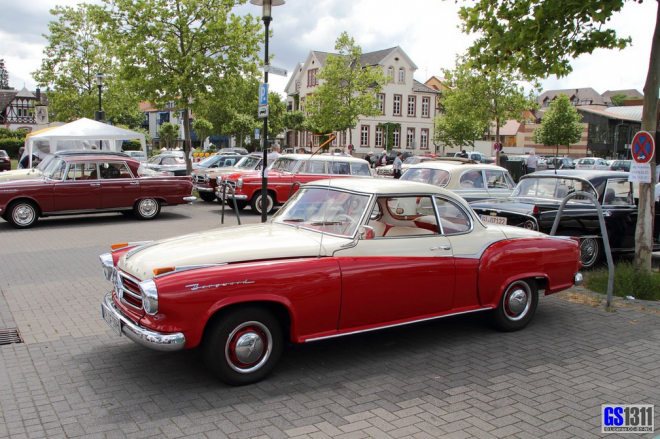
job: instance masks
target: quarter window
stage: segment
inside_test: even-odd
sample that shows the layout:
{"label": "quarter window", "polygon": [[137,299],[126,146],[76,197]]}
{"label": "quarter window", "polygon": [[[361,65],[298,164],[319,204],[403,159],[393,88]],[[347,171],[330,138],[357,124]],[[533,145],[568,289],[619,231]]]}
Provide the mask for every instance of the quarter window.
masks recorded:
{"label": "quarter window", "polygon": [[442,230],[441,233],[448,235],[468,232],[472,226],[470,217],[462,208],[450,201],[436,196],[435,200]]}
{"label": "quarter window", "polygon": [[486,170],[485,172],[487,185],[489,189],[513,189],[515,185],[514,184],[509,174],[505,172],[501,171],[493,170]]}

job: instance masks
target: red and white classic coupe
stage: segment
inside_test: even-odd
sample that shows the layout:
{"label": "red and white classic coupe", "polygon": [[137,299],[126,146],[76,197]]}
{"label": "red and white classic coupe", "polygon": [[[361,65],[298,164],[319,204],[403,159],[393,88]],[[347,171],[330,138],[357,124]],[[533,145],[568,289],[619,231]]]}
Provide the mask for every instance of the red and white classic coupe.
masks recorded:
{"label": "red and white classic coupe", "polygon": [[422,183],[385,179],[346,178],[319,181],[302,186],[268,223],[229,227],[153,242],[115,245],[113,252],[100,255],[105,277],[114,286],[101,303],[102,317],[115,332],[145,346],[166,352],[201,346],[206,363],[226,384],[241,385],[258,381],[272,371],[280,357],[284,342],[303,343],[454,315],[476,312],[488,313],[498,328],[511,332],[527,326],[536,311],[539,291],[548,295],[582,283],[579,243],[577,239],[554,237],[521,228],[483,224],[463,199],[444,189]]}
{"label": "red and white classic coupe", "polygon": [[0,182],[0,216],[16,228],[28,228],[33,226],[41,216],[115,212],[131,212],[139,218],[145,220],[154,219],[159,215],[162,205],[173,205],[185,203],[196,199],[192,194],[193,185],[190,177],[156,176],[143,176],[150,172],[140,167],[141,162],[132,158],[113,155],[81,155],[54,157],[47,167],[38,175],[32,178]]}

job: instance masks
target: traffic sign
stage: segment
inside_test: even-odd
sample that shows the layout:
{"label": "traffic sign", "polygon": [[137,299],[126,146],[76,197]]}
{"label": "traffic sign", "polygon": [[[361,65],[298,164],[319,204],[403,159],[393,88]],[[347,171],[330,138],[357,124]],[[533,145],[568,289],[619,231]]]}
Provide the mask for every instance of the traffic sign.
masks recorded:
{"label": "traffic sign", "polygon": [[653,137],[647,131],[639,131],[634,137],[632,143],[632,156],[635,162],[640,163],[649,163],[655,151],[655,142]]}
{"label": "traffic sign", "polygon": [[261,67],[264,72],[271,73],[277,75],[286,77],[287,75],[287,70],[282,68],[276,67],[269,65],[265,65]]}
{"label": "traffic sign", "polygon": [[260,118],[264,118],[268,117],[269,113],[269,110],[268,105],[260,105],[258,111],[258,117]]}
{"label": "traffic sign", "polygon": [[268,84],[261,84],[259,87],[259,104],[260,106],[264,106],[268,104]]}

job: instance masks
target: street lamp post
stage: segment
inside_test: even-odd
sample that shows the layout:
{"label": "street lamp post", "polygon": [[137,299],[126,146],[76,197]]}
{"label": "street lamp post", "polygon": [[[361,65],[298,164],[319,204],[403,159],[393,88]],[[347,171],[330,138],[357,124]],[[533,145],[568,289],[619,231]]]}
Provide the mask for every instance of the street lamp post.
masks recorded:
{"label": "street lamp post", "polygon": [[97,79],[98,94],[99,104],[99,109],[95,113],[95,120],[101,122],[105,122],[105,113],[102,109],[102,95],[103,79],[109,76],[102,73],[97,73],[95,76]]}
{"label": "street lamp post", "polygon": [[[262,18],[265,28],[264,64],[264,84],[268,84],[268,72],[266,67],[269,63],[268,59],[269,25],[272,20],[271,10],[273,6],[283,5],[286,1],[282,0],[250,0],[250,3],[258,6],[262,6]],[[267,182],[268,128],[268,116],[264,117],[263,132],[263,148],[262,180],[261,203],[261,222],[267,222],[268,199]]]}

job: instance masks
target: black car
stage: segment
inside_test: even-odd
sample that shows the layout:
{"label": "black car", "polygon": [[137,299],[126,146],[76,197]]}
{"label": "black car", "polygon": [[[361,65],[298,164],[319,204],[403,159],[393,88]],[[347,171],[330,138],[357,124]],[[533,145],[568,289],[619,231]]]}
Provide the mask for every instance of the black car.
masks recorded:
{"label": "black car", "polygon": [[[572,170],[539,171],[522,177],[510,198],[474,202],[470,204],[484,223],[504,224],[550,233],[560,204],[566,195],[576,191],[583,191],[594,195],[602,206],[611,250],[613,254],[633,253],[635,249],[635,231],[638,212],[632,185],[628,180],[628,173],[618,171]],[[596,207],[585,197],[575,197],[568,202],[562,214],[556,235],[580,237],[581,247],[581,258],[584,268],[590,268],[597,264],[604,254],[604,250]],[[654,250],[659,250],[660,212],[656,204],[653,244]]]}
{"label": "black car", "polygon": [[631,160],[615,160],[610,167],[611,170],[616,171],[620,171],[629,172],[631,167]]}
{"label": "black car", "polygon": [[0,171],[7,171],[11,170],[11,160],[5,150],[0,150]]}

